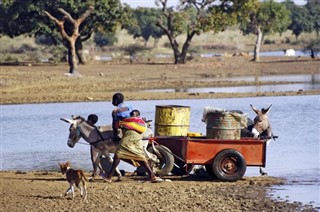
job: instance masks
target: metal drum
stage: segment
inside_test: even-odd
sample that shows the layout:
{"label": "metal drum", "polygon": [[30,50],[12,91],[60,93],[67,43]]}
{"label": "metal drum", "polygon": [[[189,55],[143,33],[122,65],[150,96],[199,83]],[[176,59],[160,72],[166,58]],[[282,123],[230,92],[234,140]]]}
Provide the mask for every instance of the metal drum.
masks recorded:
{"label": "metal drum", "polygon": [[206,135],[207,133],[207,138],[220,139],[230,139],[239,140],[241,135],[241,115],[237,113],[225,112],[212,112],[207,114],[207,128]]}
{"label": "metal drum", "polygon": [[160,105],[162,106],[157,105],[156,107],[155,118],[155,136],[187,136],[188,130],[189,132],[190,116],[190,107],[188,106],[172,105]]}

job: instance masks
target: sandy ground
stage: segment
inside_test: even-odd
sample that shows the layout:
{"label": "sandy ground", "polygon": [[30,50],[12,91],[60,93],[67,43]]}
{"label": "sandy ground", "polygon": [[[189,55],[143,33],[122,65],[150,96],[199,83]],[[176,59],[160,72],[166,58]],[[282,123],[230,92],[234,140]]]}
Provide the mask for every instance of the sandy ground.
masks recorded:
{"label": "sandy ground", "polygon": [[[68,188],[68,184],[63,175],[57,172],[8,172],[4,171],[0,173],[0,211],[303,211],[318,211],[310,206],[304,206],[299,203],[289,203],[274,197],[277,201],[273,200],[266,196],[266,190],[268,186],[276,184],[282,184],[284,180],[270,177],[246,177],[242,180],[236,182],[228,183],[219,182],[205,177],[165,177],[166,181],[159,183],[152,183],[144,181],[144,178],[135,176],[125,176],[122,182],[106,183],[99,179],[87,183],[88,191],[88,196],[87,200],[81,198],[79,190],[76,190],[76,197],[72,200],[71,195],[64,197],[64,192]],[[88,177],[90,173],[86,173]]]}
{"label": "sandy ground", "polygon": [[[312,95],[320,95],[320,90],[304,91],[253,93],[189,93],[181,91],[168,93],[164,92],[146,92],[145,89],[156,89],[173,88],[178,89],[200,87],[213,87],[247,85],[262,85],[259,80],[251,82],[237,81],[223,81],[216,80],[222,77],[241,76],[256,76],[286,74],[312,74],[320,72],[320,60],[312,60],[308,58],[264,58],[258,63],[251,62],[249,57],[218,57],[206,59],[198,59],[185,65],[175,65],[167,61],[146,61],[146,64],[131,64],[121,61],[101,64],[90,64],[79,67],[80,76],[67,76],[68,68],[67,64],[57,65],[44,65],[26,64],[17,66],[7,65],[0,66],[0,84],[1,104],[92,101],[109,101],[114,93],[119,91],[124,93],[126,100],[173,99],[242,97],[257,96]],[[61,195],[69,187],[63,175],[57,172],[39,172],[12,172],[4,171],[0,172],[0,211],[147,211],[302,211],[319,211],[311,206],[303,206],[299,203],[290,203],[276,197],[272,201],[266,194],[266,189],[271,185],[283,184],[283,180],[270,177],[246,177],[242,180],[232,183],[225,183],[206,178],[167,177],[168,181],[155,184],[146,182],[140,177],[126,176],[123,181],[109,184],[99,180],[88,184],[89,195],[87,201],[82,200],[78,190],[74,200]],[[268,84],[282,83],[284,82],[264,82]]]}
{"label": "sandy ground", "polygon": [[[259,81],[258,77],[268,75],[291,74],[289,75],[302,74],[311,74],[320,73],[320,60],[312,60],[308,58],[276,57],[278,58],[266,57],[262,58],[260,62],[251,62],[249,57],[218,57],[216,58],[201,58],[183,65],[175,65],[168,61],[147,61],[143,64],[139,63],[133,64],[126,63],[125,61],[116,61],[107,63],[91,64],[80,66],[78,70],[81,76],[67,76],[68,68],[67,64],[57,65],[42,65],[26,64],[19,66],[0,66],[0,72],[1,104],[37,103],[56,102],[110,101],[113,94],[120,91],[124,93],[126,100],[172,99],[173,99],[246,97],[259,96],[311,95],[320,94],[320,90],[308,91],[304,90],[284,92],[233,93],[190,93],[182,91],[187,88],[208,87],[235,86],[245,85],[280,84],[289,82],[276,82],[272,81],[264,82]],[[231,77],[233,76],[255,76],[257,80],[249,82],[247,81],[218,81],[223,77]],[[177,89],[177,92],[146,92],[146,89],[167,89],[165,88]]]}

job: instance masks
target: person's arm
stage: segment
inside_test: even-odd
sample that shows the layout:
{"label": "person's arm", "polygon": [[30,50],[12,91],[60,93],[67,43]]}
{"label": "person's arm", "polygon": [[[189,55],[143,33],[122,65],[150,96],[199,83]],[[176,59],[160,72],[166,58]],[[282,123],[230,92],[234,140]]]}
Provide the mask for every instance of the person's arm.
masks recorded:
{"label": "person's arm", "polygon": [[127,106],[126,107],[116,108],[112,111],[115,113],[118,113],[128,111],[129,109]]}

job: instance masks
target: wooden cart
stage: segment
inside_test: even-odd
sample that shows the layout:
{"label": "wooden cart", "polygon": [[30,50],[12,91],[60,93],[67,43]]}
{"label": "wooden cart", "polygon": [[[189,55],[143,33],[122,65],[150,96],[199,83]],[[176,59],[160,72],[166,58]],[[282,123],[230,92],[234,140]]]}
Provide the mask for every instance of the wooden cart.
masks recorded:
{"label": "wooden cart", "polygon": [[[217,139],[209,139],[206,137],[171,136],[170,136],[160,136],[148,139],[155,142],[157,148],[161,153],[160,160],[163,162],[159,164],[163,175],[171,172],[174,174],[178,174],[179,170],[182,174],[184,170],[188,170],[188,167],[195,165],[205,165],[207,172],[211,175],[223,181],[236,181],[242,178],[246,171],[246,166],[252,166],[265,167],[266,163],[266,145],[267,139],[243,138],[239,140]],[[148,151],[152,151],[151,146]]]}

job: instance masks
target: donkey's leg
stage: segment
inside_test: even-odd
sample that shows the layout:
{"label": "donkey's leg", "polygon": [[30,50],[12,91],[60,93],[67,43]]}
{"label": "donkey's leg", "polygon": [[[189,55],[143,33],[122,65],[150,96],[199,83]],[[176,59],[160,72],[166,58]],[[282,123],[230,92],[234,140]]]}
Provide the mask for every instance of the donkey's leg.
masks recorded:
{"label": "donkey's leg", "polygon": [[97,150],[92,146],[90,148],[91,160],[93,168],[92,178],[94,178],[95,177],[97,173],[96,174],[97,170],[97,166],[98,168],[96,161],[97,158],[99,154]]}

